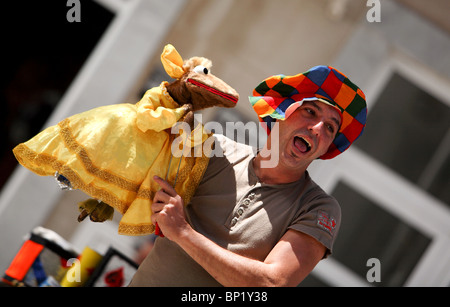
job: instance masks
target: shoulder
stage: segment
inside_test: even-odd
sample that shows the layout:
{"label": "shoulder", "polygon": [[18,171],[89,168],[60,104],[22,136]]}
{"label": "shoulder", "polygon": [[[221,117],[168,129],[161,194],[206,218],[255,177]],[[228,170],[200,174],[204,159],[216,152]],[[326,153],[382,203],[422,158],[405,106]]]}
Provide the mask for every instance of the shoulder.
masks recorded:
{"label": "shoulder", "polygon": [[303,209],[308,210],[317,210],[319,209],[328,211],[332,213],[337,216],[340,220],[341,213],[341,209],[339,204],[337,200],[331,195],[326,192],[316,183],[312,180],[308,173],[306,173],[306,179],[307,183],[306,188],[306,193],[304,194],[303,201],[304,202]]}
{"label": "shoulder", "polygon": [[209,181],[213,178],[216,178],[219,174],[222,176],[228,175],[233,177],[236,172],[236,168],[244,168],[248,165],[247,161],[253,157],[253,152],[252,147],[236,142],[225,136],[220,134],[213,134],[209,139],[205,141],[205,145],[209,142],[214,145],[209,157],[210,157],[207,168],[202,180],[203,183]]}
{"label": "shoulder", "polygon": [[297,217],[293,222],[289,228],[295,230],[308,234],[323,244],[327,249],[327,255],[331,253],[333,245],[339,230],[341,222],[341,209],[337,200],[332,196],[327,193],[307,175],[307,182],[306,189],[300,201]]}
{"label": "shoulder", "polygon": [[256,149],[248,145],[237,142],[223,135],[219,134],[214,134],[214,149],[211,157],[220,157],[218,158],[224,157],[232,164],[250,156],[254,156],[256,152]]}

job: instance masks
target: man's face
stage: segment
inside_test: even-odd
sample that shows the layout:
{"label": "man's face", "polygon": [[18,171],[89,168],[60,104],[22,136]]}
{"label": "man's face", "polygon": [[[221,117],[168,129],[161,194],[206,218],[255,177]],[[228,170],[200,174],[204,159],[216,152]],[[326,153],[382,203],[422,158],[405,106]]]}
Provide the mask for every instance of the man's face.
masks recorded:
{"label": "man's face", "polygon": [[319,101],[306,101],[287,118],[283,121],[278,121],[279,125],[279,134],[280,162],[291,168],[296,168],[309,165],[314,160],[326,153],[340,127],[341,122],[341,118],[338,110],[332,106]]}

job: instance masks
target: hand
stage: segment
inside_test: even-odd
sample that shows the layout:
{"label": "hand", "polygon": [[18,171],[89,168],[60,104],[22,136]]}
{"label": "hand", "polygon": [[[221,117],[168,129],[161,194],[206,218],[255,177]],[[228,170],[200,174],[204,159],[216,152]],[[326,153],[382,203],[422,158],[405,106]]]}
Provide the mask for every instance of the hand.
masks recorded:
{"label": "hand", "polygon": [[158,225],[163,235],[174,242],[187,232],[186,231],[190,227],[186,220],[184,209],[184,203],[182,199],[168,182],[159,177],[155,176],[154,180],[160,185],[161,189],[155,193],[152,206],[152,215],[151,219],[153,224]]}

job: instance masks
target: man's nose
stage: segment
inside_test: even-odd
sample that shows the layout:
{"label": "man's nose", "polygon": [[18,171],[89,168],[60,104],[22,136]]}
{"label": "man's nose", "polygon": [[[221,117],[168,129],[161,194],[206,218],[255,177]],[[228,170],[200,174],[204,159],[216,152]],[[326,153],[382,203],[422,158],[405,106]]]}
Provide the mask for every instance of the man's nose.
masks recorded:
{"label": "man's nose", "polygon": [[318,121],[310,124],[309,130],[316,135],[319,135],[324,126],[324,122],[322,121]]}

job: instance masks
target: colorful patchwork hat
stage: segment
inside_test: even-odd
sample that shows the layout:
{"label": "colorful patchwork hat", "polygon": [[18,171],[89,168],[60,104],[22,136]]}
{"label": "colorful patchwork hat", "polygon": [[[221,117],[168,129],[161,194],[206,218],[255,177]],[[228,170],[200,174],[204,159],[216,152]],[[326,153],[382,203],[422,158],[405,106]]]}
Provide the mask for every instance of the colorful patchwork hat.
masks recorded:
{"label": "colorful patchwork hat", "polygon": [[269,134],[273,123],[278,119],[285,120],[293,111],[291,107],[300,106],[302,101],[313,100],[318,100],[336,107],[341,113],[341,126],[333,142],[326,153],[319,158],[324,160],[333,158],[347,149],[363,132],[366,122],[367,109],[364,93],[342,73],[333,67],[327,66],[317,66],[304,73],[293,76],[277,75],[269,77],[262,82],[254,89],[253,94],[249,99],[253,108],[258,115],[260,122],[268,124],[264,126]]}

